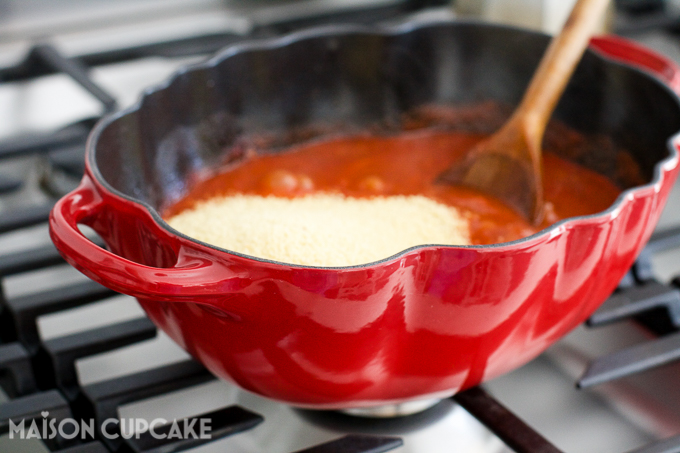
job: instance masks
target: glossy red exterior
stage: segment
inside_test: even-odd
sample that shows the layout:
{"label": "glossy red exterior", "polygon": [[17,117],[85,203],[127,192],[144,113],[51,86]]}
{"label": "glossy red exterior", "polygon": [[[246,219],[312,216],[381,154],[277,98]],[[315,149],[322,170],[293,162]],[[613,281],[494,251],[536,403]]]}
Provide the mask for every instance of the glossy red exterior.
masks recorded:
{"label": "glossy red exterior", "polygon": [[[112,193],[97,178],[89,162],[81,186],[58,202],[50,217],[51,237],[66,260],[89,277],[117,291],[135,296],[153,321],[214,374],[258,394],[298,406],[317,408],[343,408],[373,406],[450,395],[523,365],[583,321],[610,295],[650,236],[678,172],[678,155],[666,160],[653,184],[626,191],[615,208],[596,216],[571,219],[522,241],[486,247],[419,247],[367,266],[339,268],[308,268],[252,259],[202,245],[179,235],[157,222],[148,208]],[[675,66],[637,46],[618,39],[597,38],[592,47],[620,59],[646,67],[676,89],[679,75]],[[171,266],[162,269],[139,264],[141,247],[150,247]],[[96,246],[78,231],[78,223],[91,225],[103,238],[111,251]]]}

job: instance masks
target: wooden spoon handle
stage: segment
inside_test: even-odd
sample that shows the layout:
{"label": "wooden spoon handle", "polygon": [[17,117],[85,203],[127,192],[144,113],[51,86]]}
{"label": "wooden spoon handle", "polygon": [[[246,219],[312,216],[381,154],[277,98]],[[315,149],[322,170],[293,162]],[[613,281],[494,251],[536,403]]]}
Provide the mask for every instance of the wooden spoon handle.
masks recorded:
{"label": "wooden spoon handle", "polygon": [[540,153],[542,137],[546,126],[558,101],[589,42],[592,35],[610,0],[578,0],[563,27],[562,32],[552,40],[538,67],[524,96],[520,105],[513,116],[522,122],[522,129],[527,133],[527,137],[536,138],[540,141],[529,149]]}

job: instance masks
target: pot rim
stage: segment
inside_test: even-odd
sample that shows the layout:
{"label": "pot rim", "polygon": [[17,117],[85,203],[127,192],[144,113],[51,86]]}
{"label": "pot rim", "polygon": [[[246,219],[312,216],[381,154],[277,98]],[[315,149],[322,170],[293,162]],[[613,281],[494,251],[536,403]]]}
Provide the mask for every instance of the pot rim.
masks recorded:
{"label": "pot rim", "polygon": [[[544,34],[514,26],[493,24],[472,20],[410,20],[396,24],[359,25],[355,24],[332,24],[309,28],[274,38],[253,39],[227,46],[205,61],[184,66],[175,71],[163,81],[146,88],[132,105],[119,111],[107,114],[94,125],[86,143],[85,166],[97,186],[105,189],[111,195],[146,209],[154,221],[169,234],[216,251],[263,263],[302,269],[333,270],[348,270],[374,267],[399,259],[408,254],[430,248],[472,250],[483,252],[517,249],[547,240],[581,224],[601,222],[616,214],[637,194],[649,191],[658,191],[664,178],[664,172],[676,167],[680,160],[680,130],[669,137],[665,143],[669,155],[654,165],[653,177],[648,183],[623,190],[608,209],[593,214],[571,217],[559,221],[529,236],[509,242],[481,245],[422,244],[411,247],[379,260],[363,264],[347,266],[317,266],[296,264],[257,257],[219,247],[193,238],[172,228],[149,203],[129,196],[112,187],[104,178],[98,168],[95,160],[96,148],[101,134],[109,125],[123,117],[140,110],[144,99],[150,95],[168,88],[176,79],[187,73],[197,70],[212,68],[233,55],[248,51],[277,49],[302,40],[344,34],[367,34],[389,36],[405,34],[422,28],[451,25],[462,26],[474,26],[521,31],[528,34],[547,36]],[[624,58],[612,57],[592,46],[586,49],[610,64],[623,67],[652,79],[674,99],[680,110],[680,95],[652,71],[640,67]],[[643,46],[639,46],[643,51],[656,57],[673,70],[675,77],[680,76],[680,69],[674,63]],[[615,41],[630,42],[617,36]]]}

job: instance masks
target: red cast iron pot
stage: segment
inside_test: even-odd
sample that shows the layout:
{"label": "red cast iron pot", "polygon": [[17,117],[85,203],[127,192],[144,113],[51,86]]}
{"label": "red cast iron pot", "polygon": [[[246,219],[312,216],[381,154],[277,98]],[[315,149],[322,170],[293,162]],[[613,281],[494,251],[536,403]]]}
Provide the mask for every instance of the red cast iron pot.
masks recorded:
{"label": "red cast iron pot", "polygon": [[[339,125],[347,131],[397,119],[402,112],[426,103],[456,104],[489,99],[517,103],[549,39],[545,36],[509,28],[467,23],[439,23],[391,28],[333,27],[232,47],[206,63],[181,71],[164,85],[148,91],[136,106],[102,120],[95,128],[87,145],[86,173],[80,186],[57,203],[50,218],[51,238],[67,261],[96,282],[137,298],[152,321],[215,374],[253,392],[298,406],[317,408],[361,407],[450,395],[525,364],[589,316],[609,296],[649,238],[678,172],[678,156],[673,136],[680,128],[680,105],[672,89],[680,87],[677,67],[652,53],[618,38],[596,38],[573,78],[554,116],[581,132],[607,134],[618,145],[628,149],[648,179],[648,184],[626,189],[611,208],[599,214],[569,219],[527,238],[510,243],[470,247],[431,245],[414,247],[384,260],[360,266],[331,268],[297,266],[250,257],[195,241],[171,229],[157,213],[182,193],[195,177],[243,155],[243,136],[283,137],[271,152],[304,139],[285,132],[318,125]],[[88,224],[103,238],[110,252],[95,245],[79,232],[77,224]]]}

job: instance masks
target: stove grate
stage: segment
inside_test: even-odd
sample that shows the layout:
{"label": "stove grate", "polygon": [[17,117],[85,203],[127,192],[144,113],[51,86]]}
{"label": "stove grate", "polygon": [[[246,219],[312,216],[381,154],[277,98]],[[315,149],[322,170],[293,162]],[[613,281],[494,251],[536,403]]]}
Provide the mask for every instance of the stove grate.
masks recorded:
{"label": "stove grate", "polygon": [[476,387],[457,394],[452,398],[460,405],[497,435],[502,440],[517,453],[561,453],[561,451],[497,401],[481,388]]}
{"label": "stove grate", "polygon": [[88,92],[101,102],[104,107],[106,112],[111,112],[117,108],[117,102],[113,97],[93,81],[87,73],[88,68],[77,58],[67,58],[57,51],[52,45],[46,44],[39,44],[32,47],[26,58],[20,65],[30,74],[40,73],[47,74],[53,72],[62,73],[69,76]]}
{"label": "stove grate", "polygon": [[102,444],[99,442],[89,442],[89,443],[67,448],[54,451],[54,453],[110,453],[108,449]]}
{"label": "stove grate", "polygon": [[54,204],[51,203],[22,207],[4,211],[0,217],[0,234],[10,232],[22,228],[38,225],[47,221],[49,217],[49,213]]}
{"label": "stove grate", "polygon": [[607,355],[598,359],[591,364],[578,382],[579,388],[587,388],[644,371],[680,360],[680,333],[666,336]]}
{"label": "stove grate", "polygon": [[592,315],[587,324],[594,327],[632,318],[656,336],[648,341],[599,358],[590,364],[576,385],[582,388],[586,388],[645,371],[680,360],[680,280],[676,278],[671,285],[665,285],[655,280],[650,258],[654,252],[672,247],[680,247],[680,229],[675,228],[657,233],[653,236],[633,267],[634,285],[622,288],[613,295]]}
{"label": "stove grate", "polygon": [[[53,48],[44,44],[33,47],[22,61],[12,66],[0,68],[0,82],[15,82],[29,80],[39,77],[62,72],[80,77],[88,68],[152,57],[162,57],[171,58],[213,54],[228,45],[248,39],[277,36],[305,28],[332,23],[368,24],[393,19],[401,19],[406,14],[430,7],[449,5],[449,0],[402,0],[372,7],[362,6],[329,13],[312,15],[306,18],[292,19],[264,24],[256,24],[248,34],[239,34],[231,32],[207,34],[135,46],[80,55],[66,59]],[[83,84],[94,85],[90,79],[84,79]],[[105,101],[115,103],[114,99],[107,95]]]}
{"label": "stove grate", "polygon": [[337,453],[341,452],[348,453],[383,453],[395,449],[403,444],[402,439],[391,437],[385,437],[358,435],[349,435],[339,439],[317,446],[295,452],[296,453]]}
{"label": "stove grate", "polygon": [[11,253],[0,254],[0,276],[8,276],[48,267],[63,263],[64,260],[53,245],[44,246],[33,248]]}
{"label": "stove grate", "polygon": [[36,390],[36,385],[35,381],[29,353],[21,344],[16,342],[5,344],[0,344],[0,386],[5,390],[8,395],[12,397],[29,394]]}
{"label": "stove grate", "polygon": [[[12,423],[16,426],[23,426],[28,427],[35,421],[36,425],[42,425],[41,419],[47,421],[47,417],[56,420],[58,424],[63,420],[72,418],[72,413],[69,404],[59,391],[55,390],[49,390],[17,398],[0,405],[0,434],[8,434],[13,427]],[[73,443],[58,435],[54,437],[48,436],[42,442],[51,450],[61,448]]]}
{"label": "stove grate", "polygon": [[[134,437],[123,440],[124,447],[118,453],[169,453],[197,447],[211,441],[218,440],[231,435],[253,428],[265,420],[261,416],[238,406],[230,406],[195,417],[178,421],[176,426],[184,427],[187,423],[192,429],[193,434],[184,439],[174,439],[172,435],[173,424],[169,423],[155,428],[154,432],[163,437],[153,436],[148,430],[138,438]],[[200,427],[201,421],[207,421],[210,428],[210,437],[201,438]]]}
{"label": "stove grate", "polygon": [[0,195],[8,194],[16,191],[23,186],[23,180],[11,177],[3,174],[4,175],[0,175]]}
{"label": "stove grate", "polygon": [[111,453],[99,442],[91,442],[89,443],[80,445],[63,449],[56,450],[54,453]]}
{"label": "stove grate", "polygon": [[74,400],[80,392],[75,363],[78,359],[110,351],[155,337],[157,333],[156,327],[148,318],[144,317],[53,339],[46,341],[41,349],[36,355],[35,361],[39,370],[39,375],[46,376],[53,376],[54,380],[48,381],[44,379],[40,387],[57,387],[70,400]]}
{"label": "stove grate", "polygon": [[[577,382],[578,388],[587,388],[609,382],[676,362],[680,359],[680,278],[675,278],[670,285],[665,285],[655,280],[650,256],[657,251],[680,247],[680,228],[672,228],[654,234],[632,270],[634,285],[621,288],[605,302],[602,306],[589,320],[587,325],[595,327],[615,322],[631,319],[646,328],[651,333],[649,340],[598,358],[591,363]],[[680,436],[675,436],[637,449],[628,453],[680,453]]]}
{"label": "stove grate", "polygon": [[597,312],[592,315],[588,322],[589,326],[598,326],[621,320],[659,308],[663,308],[667,311],[673,325],[680,327],[680,289],[672,286],[665,285],[655,280],[648,280],[636,286],[631,287],[610,297]]}
{"label": "stove grate", "polygon": [[84,145],[90,130],[90,128],[85,125],[77,123],[75,125],[52,132],[35,132],[13,137],[3,139],[0,143],[0,158],[21,157],[38,153],[44,153],[48,151],[76,145]]}
{"label": "stove grate", "polygon": [[117,294],[111,290],[93,281],[85,281],[9,299],[0,300],[0,306],[4,307],[0,315],[0,327],[2,327],[2,334],[1,338],[5,341],[19,340],[31,353],[36,353],[40,345],[40,337],[38,332],[37,319],[40,316],[80,306]]}

